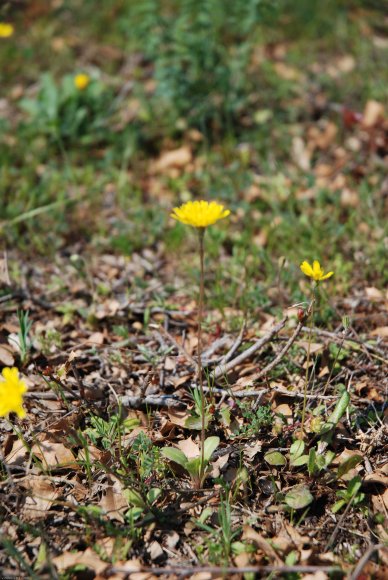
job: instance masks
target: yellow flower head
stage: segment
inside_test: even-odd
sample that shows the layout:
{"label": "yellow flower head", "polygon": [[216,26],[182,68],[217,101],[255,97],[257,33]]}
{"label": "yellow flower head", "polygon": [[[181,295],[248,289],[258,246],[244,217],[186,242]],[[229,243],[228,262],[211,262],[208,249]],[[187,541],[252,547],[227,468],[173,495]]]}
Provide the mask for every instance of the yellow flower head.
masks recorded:
{"label": "yellow flower head", "polygon": [[82,91],[83,90],[89,85],[90,81],[90,76],[84,73],[80,73],[82,74],[77,74],[74,78],[74,84],[78,90]]}
{"label": "yellow flower head", "polygon": [[0,380],[0,417],[5,416],[12,412],[15,412],[19,418],[23,418],[26,413],[22,405],[23,401],[23,395],[26,391],[27,387],[24,381],[19,379],[18,368],[11,368],[5,367],[2,372],[2,376],[3,380]]}
{"label": "yellow flower head", "polygon": [[0,38],[7,38],[11,37],[14,33],[14,27],[12,24],[0,22]]}
{"label": "yellow flower head", "polygon": [[314,260],[312,267],[307,261],[303,261],[303,262],[300,266],[301,271],[307,276],[310,277],[317,282],[330,278],[335,272],[331,271],[325,274],[318,260]]}
{"label": "yellow flower head", "polygon": [[205,228],[228,216],[231,211],[224,209],[224,206],[214,201],[210,202],[204,201],[190,201],[178,207],[174,207],[171,217],[184,224],[199,228]]}

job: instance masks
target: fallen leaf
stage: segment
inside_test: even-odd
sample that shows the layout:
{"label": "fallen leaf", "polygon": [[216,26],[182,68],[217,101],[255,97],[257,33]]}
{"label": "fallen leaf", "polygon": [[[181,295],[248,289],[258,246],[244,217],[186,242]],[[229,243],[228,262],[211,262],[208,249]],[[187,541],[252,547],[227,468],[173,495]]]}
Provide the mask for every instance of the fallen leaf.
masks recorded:
{"label": "fallen leaf", "polygon": [[14,364],[14,359],[11,348],[5,345],[0,345],[0,363],[5,366],[12,367]]}
{"label": "fallen leaf", "polygon": [[384,327],[379,327],[373,330],[370,334],[374,336],[385,337],[383,338],[388,337],[388,326],[382,326]]}
{"label": "fallen leaf", "polygon": [[118,520],[123,523],[124,521],[123,512],[128,509],[128,503],[123,494],[123,489],[121,484],[118,479],[114,478],[113,483],[107,486],[101,499],[99,505],[105,512],[110,519]]}
{"label": "fallen leaf", "polygon": [[59,572],[62,572],[77,565],[83,565],[92,570],[97,574],[101,574],[109,565],[101,560],[99,556],[90,548],[88,548],[83,552],[80,551],[76,552],[71,552],[67,551],[51,560]]}
{"label": "fallen leaf", "polygon": [[385,111],[383,105],[377,101],[373,100],[370,100],[366,103],[363,115],[363,125],[368,128],[374,127],[376,124],[384,118]]}
{"label": "fallen leaf", "polygon": [[71,450],[61,443],[57,443],[47,440],[35,444],[32,448],[32,452],[37,458],[41,460],[44,465],[45,469],[62,468],[80,469]]}
{"label": "fallen leaf", "polygon": [[269,557],[271,563],[278,565],[282,565],[283,563],[281,559],[278,555],[275,550],[266,539],[253,529],[252,527],[245,525],[243,528],[243,539],[250,541],[258,548],[267,556]]}
{"label": "fallen leaf", "polygon": [[59,494],[59,492],[48,478],[41,476],[29,475],[28,479],[23,483],[27,490],[26,500],[22,510],[23,517],[30,521],[43,518],[46,516],[47,512]]}
{"label": "fallen leaf", "polygon": [[153,168],[156,172],[162,172],[173,167],[178,168],[182,168],[192,161],[192,154],[191,150],[188,146],[184,146],[177,149],[165,152],[161,155],[158,160],[154,163]]}
{"label": "fallen leaf", "polygon": [[188,459],[193,459],[191,458],[199,457],[200,453],[199,447],[198,447],[197,443],[194,442],[190,436],[188,439],[184,440],[178,442],[178,446],[181,451],[185,454]]}

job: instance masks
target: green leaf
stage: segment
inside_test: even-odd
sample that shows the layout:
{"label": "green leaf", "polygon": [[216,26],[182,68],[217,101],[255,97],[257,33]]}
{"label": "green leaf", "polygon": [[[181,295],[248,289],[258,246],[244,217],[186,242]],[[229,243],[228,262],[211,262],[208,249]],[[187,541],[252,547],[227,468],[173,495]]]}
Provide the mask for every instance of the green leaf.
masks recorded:
{"label": "green leaf", "polygon": [[291,459],[290,463],[293,464],[293,461],[302,455],[304,451],[305,447],[305,443],[301,440],[297,440],[291,445],[290,450]]}
{"label": "green leaf", "polygon": [[138,519],[143,513],[143,509],[139,507],[132,507],[134,508],[130,508],[125,514],[125,516],[126,520],[130,521],[134,521]]}
{"label": "green leaf", "polygon": [[221,421],[224,426],[229,427],[231,422],[231,412],[229,407],[223,407],[225,408],[221,409],[220,414]]}
{"label": "green leaf", "polygon": [[130,504],[136,507],[138,507],[143,509],[147,506],[146,505],[140,493],[137,491],[133,489],[127,489],[123,491],[123,495],[128,502]]}
{"label": "green leaf", "polygon": [[286,495],[285,500],[286,504],[290,507],[294,509],[302,509],[306,507],[311,504],[314,499],[307,486],[302,484],[294,486]]}
{"label": "green leaf", "polygon": [[266,462],[273,466],[284,466],[287,462],[285,457],[281,453],[277,451],[272,451],[274,452],[269,452],[265,454],[264,458]]}
{"label": "green leaf", "polygon": [[360,476],[356,476],[352,479],[351,479],[349,483],[347,488],[347,492],[349,497],[355,496],[361,487],[362,483]]}
{"label": "green leaf", "polygon": [[302,455],[302,456],[293,461],[289,463],[294,467],[298,467],[307,464],[309,457],[308,455]]}
{"label": "green leaf", "polygon": [[198,520],[200,523],[204,524],[209,517],[213,514],[213,509],[209,507],[206,507],[202,512],[199,517]]}
{"label": "green leaf", "polygon": [[[201,430],[202,426],[202,420],[200,416],[196,415],[195,416],[191,416],[186,419],[185,423],[185,427],[189,429],[197,430]],[[207,428],[209,424],[210,416],[206,414],[205,415],[205,428]]]}
{"label": "green leaf", "polygon": [[335,502],[331,509],[331,510],[333,513],[337,513],[340,509],[346,505],[346,500],[342,499],[336,502]]}
{"label": "green leaf", "polygon": [[345,412],[349,404],[350,400],[350,394],[345,390],[336,405],[334,410],[322,428],[320,434],[323,434],[335,428],[338,423]]}
{"label": "green leaf", "polygon": [[309,452],[308,461],[308,471],[311,477],[314,473],[316,468],[317,458],[316,452],[315,448],[311,448]]}
{"label": "green leaf", "polygon": [[162,491],[160,488],[151,488],[147,494],[147,499],[150,504],[151,504],[161,495]]}
{"label": "green leaf", "polygon": [[327,467],[331,464],[335,457],[335,452],[330,450],[327,452],[325,456],[325,467]]}
{"label": "green leaf", "polygon": [[163,448],[161,451],[161,455],[174,462],[180,465],[184,468],[187,469],[188,460],[185,454],[180,450],[176,448],[170,447],[168,448]]}
{"label": "green leaf", "polygon": [[194,479],[198,477],[200,472],[201,462],[201,457],[197,457],[190,460],[188,460],[185,467],[188,472]]}
{"label": "green leaf", "polygon": [[337,472],[337,476],[338,480],[340,478],[347,473],[362,461],[363,461],[363,457],[360,455],[353,455],[344,461],[339,467]]}
{"label": "green leaf", "polygon": [[216,436],[211,436],[213,437],[209,437],[205,440],[204,447],[204,460],[207,462],[211,461],[210,460],[212,455],[218,446],[220,442],[220,438]]}

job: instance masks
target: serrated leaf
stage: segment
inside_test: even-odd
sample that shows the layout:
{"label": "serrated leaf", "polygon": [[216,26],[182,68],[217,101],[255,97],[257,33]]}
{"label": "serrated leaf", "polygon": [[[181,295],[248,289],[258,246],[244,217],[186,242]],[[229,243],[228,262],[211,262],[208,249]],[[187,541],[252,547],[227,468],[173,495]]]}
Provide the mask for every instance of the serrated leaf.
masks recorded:
{"label": "serrated leaf", "polygon": [[210,461],[212,455],[217,448],[220,442],[220,438],[216,436],[211,436],[213,437],[209,437],[205,440],[204,447],[204,458],[206,462]]}
{"label": "serrated leaf", "polygon": [[285,500],[286,504],[290,507],[294,509],[302,509],[306,507],[311,504],[314,499],[308,487],[302,484],[294,486],[286,495]]}
{"label": "serrated leaf", "polygon": [[188,460],[186,456],[181,450],[171,447],[167,448],[163,448],[161,451],[161,455],[174,462],[180,465],[184,468],[186,469],[187,468]]}
{"label": "serrated leaf", "polygon": [[284,466],[287,462],[285,457],[280,452],[276,451],[272,452],[268,452],[264,457],[265,461],[270,465],[277,466]]}

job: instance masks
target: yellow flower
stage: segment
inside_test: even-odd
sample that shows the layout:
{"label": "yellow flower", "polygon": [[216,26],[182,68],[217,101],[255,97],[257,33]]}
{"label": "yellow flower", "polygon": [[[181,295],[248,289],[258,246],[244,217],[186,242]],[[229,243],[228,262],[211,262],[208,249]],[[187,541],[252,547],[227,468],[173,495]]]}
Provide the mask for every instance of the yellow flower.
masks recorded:
{"label": "yellow flower", "polygon": [[77,89],[79,90],[83,90],[89,85],[90,81],[90,76],[84,73],[83,73],[76,75],[74,78],[74,83]]}
{"label": "yellow flower", "polygon": [[14,33],[14,27],[12,24],[0,22],[0,38],[7,38],[11,37]]}
{"label": "yellow flower", "polygon": [[318,260],[314,260],[312,267],[307,261],[303,261],[303,262],[300,266],[301,271],[307,276],[313,278],[317,282],[330,278],[334,273],[333,271],[329,272],[325,274]]}
{"label": "yellow flower", "polygon": [[0,380],[0,417],[5,416],[14,411],[22,419],[26,414],[26,413],[22,405],[23,401],[23,395],[26,391],[27,387],[24,381],[19,379],[18,368],[9,368],[7,367],[3,369],[2,374],[3,380]]}
{"label": "yellow flower", "polygon": [[174,207],[171,217],[184,224],[199,228],[205,228],[228,216],[231,211],[224,209],[224,206],[214,201],[210,202],[204,201],[190,201],[178,207]]}

